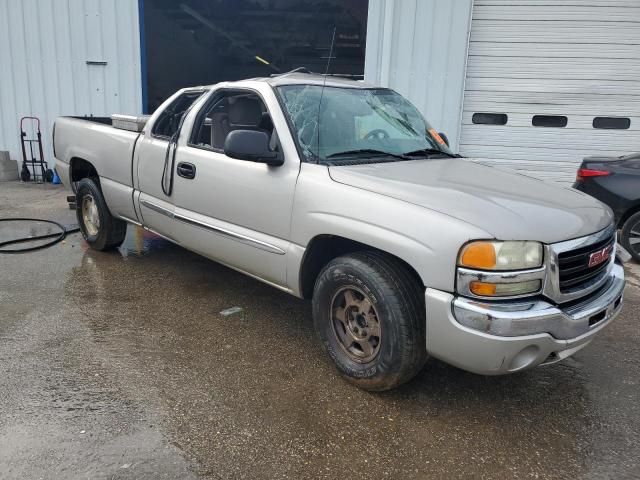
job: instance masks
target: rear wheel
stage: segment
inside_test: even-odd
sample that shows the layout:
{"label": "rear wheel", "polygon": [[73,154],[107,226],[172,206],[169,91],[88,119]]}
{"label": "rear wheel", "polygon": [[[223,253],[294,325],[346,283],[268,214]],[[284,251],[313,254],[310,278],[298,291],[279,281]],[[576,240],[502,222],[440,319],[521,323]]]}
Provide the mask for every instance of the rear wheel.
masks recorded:
{"label": "rear wheel", "polygon": [[424,297],[420,283],[401,262],[387,255],[376,252],[360,252],[334,259],[325,266],[315,284],[313,299],[313,313],[315,329],[325,349],[343,376],[352,383],[363,389],[381,391],[393,388],[413,378],[424,365],[426,357]]}
{"label": "rear wheel", "polygon": [[636,261],[640,262],[640,212],[637,212],[626,220],[622,228],[621,235],[621,244],[632,256]]}
{"label": "rear wheel", "polygon": [[94,180],[89,178],[84,178],[78,183],[76,191],[76,216],[83,236],[91,248],[102,251],[117,247],[123,242],[126,232],[126,222],[112,216],[107,206],[102,193]]}

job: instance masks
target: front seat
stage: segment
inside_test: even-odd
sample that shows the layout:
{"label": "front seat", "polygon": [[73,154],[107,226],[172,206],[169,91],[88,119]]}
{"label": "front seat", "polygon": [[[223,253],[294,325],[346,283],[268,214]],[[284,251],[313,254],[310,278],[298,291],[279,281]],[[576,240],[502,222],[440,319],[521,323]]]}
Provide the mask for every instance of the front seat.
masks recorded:
{"label": "front seat", "polygon": [[260,124],[262,121],[262,114],[261,101],[256,98],[248,97],[236,97],[233,102],[229,104],[228,114],[229,118],[229,125],[231,130],[243,129],[254,130],[264,130],[260,128]]}
{"label": "front seat", "polygon": [[211,115],[211,146],[217,149],[223,149],[226,137],[230,131],[229,119],[227,112],[216,112]]}
{"label": "front seat", "polygon": [[234,102],[229,104],[228,115],[229,125],[230,131],[242,129],[245,130],[262,131],[268,135],[270,140],[270,148],[274,151],[277,139],[273,134],[274,128],[270,115],[266,112],[262,112],[262,101],[254,97],[237,97]]}

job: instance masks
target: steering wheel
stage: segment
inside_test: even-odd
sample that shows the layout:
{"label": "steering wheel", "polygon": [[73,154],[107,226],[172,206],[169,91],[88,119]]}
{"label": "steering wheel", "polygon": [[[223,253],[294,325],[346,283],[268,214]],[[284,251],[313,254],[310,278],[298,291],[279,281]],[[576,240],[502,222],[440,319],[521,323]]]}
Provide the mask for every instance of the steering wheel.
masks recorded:
{"label": "steering wheel", "polygon": [[365,139],[369,140],[373,139],[380,140],[389,139],[390,137],[389,133],[386,130],[382,129],[374,129],[366,134],[364,138]]}

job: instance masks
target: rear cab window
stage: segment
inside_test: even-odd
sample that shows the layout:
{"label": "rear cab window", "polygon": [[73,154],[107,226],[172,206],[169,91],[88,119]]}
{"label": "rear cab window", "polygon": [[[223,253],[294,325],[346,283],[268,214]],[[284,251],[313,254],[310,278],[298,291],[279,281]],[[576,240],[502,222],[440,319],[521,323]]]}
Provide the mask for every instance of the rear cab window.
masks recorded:
{"label": "rear cab window", "polygon": [[154,137],[169,140],[178,131],[180,124],[186,113],[196,100],[201,97],[206,90],[202,89],[186,91],[173,100],[162,112],[155,122],[152,129],[151,134]]}

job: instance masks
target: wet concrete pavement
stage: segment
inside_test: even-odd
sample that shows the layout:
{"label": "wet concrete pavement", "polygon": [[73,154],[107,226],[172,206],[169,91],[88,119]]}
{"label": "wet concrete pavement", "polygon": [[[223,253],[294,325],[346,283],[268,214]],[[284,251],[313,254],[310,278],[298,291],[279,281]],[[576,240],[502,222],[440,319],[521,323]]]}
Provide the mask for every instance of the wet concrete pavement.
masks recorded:
{"label": "wet concrete pavement", "polygon": [[[131,226],[123,248],[113,253],[90,252],[77,233],[50,249],[23,255],[0,255],[0,478],[404,478],[571,478],[600,479],[640,478],[640,356],[638,320],[640,312],[640,265],[629,266],[625,308],[614,324],[584,350],[562,363],[507,377],[480,377],[431,360],[415,380],[397,390],[377,395],[361,391],[342,381],[315,342],[308,304],[180,248]],[[75,217],[66,207],[64,190],[55,187],[0,184],[0,217],[35,216],[73,224]],[[220,311],[237,305],[242,311],[225,317]],[[0,242],[10,234],[8,226],[0,224]]]}

